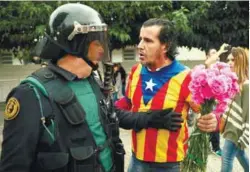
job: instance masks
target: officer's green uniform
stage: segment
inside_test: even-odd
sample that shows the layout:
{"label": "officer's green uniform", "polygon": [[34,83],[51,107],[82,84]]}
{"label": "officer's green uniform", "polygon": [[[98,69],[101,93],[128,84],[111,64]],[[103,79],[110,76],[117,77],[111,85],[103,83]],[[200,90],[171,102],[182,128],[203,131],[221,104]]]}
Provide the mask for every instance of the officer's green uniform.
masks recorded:
{"label": "officer's green uniform", "polygon": [[[86,112],[86,121],[92,133],[96,143],[99,147],[100,146],[106,143],[107,137],[101,124],[98,113],[98,105],[96,99],[96,97],[90,84],[88,80],[84,79],[76,82],[71,82],[68,84],[75,94],[85,112]],[[100,160],[106,171],[110,170],[112,166],[112,161],[111,156],[112,158],[111,150],[110,148],[106,148],[101,152],[100,153]]]}
{"label": "officer's green uniform", "polygon": [[[3,149],[0,171],[10,171],[15,172],[20,171],[27,171],[31,166],[31,171],[41,172],[50,171],[57,172],[66,171],[70,172],[81,171],[110,171],[114,170],[114,165],[113,161],[114,151],[111,146],[109,131],[109,124],[108,119],[105,119],[107,111],[101,102],[103,101],[101,93],[97,84],[92,77],[80,80],[74,75],[54,65],[50,64],[48,68],[41,69],[33,74],[35,78],[44,77],[39,79],[42,81],[51,82],[60,77],[65,83],[64,87],[49,84],[52,89],[47,92],[58,90],[55,94],[57,97],[51,94],[49,99],[44,93],[38,85],[28,81],[26,81],[11,92],[8,97],[17,99],[18,103],[20,103],[18,115],[14,119],[5,121]],[[9,150],[4,144],[17,144],[16,149]],[[41,124],[44,116],[46,120],[45,127]],[[75,96],[70,94],[67,89],[71,90]],[[9,169],[9,164],[16,164]],[[12,158],[4,156],[8,153]],[[79,102],[80,107],[76,103]],[[10,160],[8,163],[4,161]]]}

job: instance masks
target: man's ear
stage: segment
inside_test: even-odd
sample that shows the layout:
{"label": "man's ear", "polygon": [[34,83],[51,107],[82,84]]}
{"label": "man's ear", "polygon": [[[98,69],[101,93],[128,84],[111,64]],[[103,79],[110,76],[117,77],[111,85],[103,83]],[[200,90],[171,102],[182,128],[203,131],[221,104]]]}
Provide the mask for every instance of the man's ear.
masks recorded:
{"label": "man's ear", "polygon": [[168,44],[166,43],[162,45],[163,52],[166,53],[168,50]]}

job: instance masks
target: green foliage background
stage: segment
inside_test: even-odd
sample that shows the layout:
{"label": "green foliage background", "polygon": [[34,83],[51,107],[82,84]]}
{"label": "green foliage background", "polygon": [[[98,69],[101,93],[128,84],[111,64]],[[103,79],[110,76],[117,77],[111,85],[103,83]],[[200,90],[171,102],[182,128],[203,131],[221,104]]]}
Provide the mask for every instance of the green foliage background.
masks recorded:
{"label": "green foliage background", "polygon": [[[196,47],[206,49],[213,47],[218,48],[221,44],[225,42],[235,46],[241,46],[248,47],[249,33],[249,16],[248,1],[240,1],[236,2],[230,1],[194,1],[190,2],[186,1],[150,1],[146,2],[140,1],[128,1],[124,2],[118,1],[111,1],[107,2],[99,1],[81,1],[80,3],[88,5],[97,10],[103,17],[105,21],[109,26],[109,32],[111,43],[111,50],[117,48],[121,48],[127,45],[136,45],[138,42],[138,36],[140,28],[143,22],[152,17],[162,17],[175,21],[178,34],[178,41],[180,46]],[[50,1],[46,2],[38,1],[0,1],[0,49],[6,49],[12,51],[29,51],[35,44],[35,40],[43,34],[48,22],[51,12],[59,6],[69,2],[65,1]],[[21,56],[18,58],[31,58],[26,56]]]}

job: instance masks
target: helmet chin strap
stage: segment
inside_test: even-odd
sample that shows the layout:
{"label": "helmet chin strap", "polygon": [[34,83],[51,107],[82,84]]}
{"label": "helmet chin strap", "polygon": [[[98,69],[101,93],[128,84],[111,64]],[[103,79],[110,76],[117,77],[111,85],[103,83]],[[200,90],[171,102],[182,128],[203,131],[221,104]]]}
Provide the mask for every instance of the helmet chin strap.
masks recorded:
{"label": "helmet chin strap", "polygon": [[85,58],[82,56],[76,55],[81,58],[94,70],[96,70],[98,67],[98,65],[93,63],[92,61],[87,58]]}
{"label": "helmet chin strap", "polygon": [[93,62],[86,58],[81,57],[93,70],[97,70],[98,66],[98,65],[93,63]]}

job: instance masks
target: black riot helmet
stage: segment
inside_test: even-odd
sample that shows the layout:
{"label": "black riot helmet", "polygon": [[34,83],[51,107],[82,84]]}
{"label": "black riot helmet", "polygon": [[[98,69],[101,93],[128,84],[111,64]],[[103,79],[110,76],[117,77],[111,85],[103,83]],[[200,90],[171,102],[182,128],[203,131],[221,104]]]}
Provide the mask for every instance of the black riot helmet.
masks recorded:
{"label": "black riot helmet", "polygon": [[49,32],[45,34],[42,40],[40,40],[35,49],[36,55],[44,59],[51,59],[55,61],[61,58],[66,54],[70,54],[84,59],[92,68],[96,68],[98,66],[92,61],[98,61],[102,60],[106,62],[110,61],[109,50],[108,45],[107,26],[98,12],[92,8],[88,6],[82,4],[76,3],[70,3],[61,6],[56,9],[51,15],[49,21]]}

